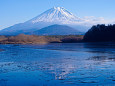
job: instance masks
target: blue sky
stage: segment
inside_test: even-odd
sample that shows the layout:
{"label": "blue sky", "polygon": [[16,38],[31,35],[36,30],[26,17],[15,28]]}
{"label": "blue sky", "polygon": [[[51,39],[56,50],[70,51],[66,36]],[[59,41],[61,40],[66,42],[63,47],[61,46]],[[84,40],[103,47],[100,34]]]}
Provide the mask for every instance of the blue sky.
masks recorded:
{"label": "blue sky", "polygon": [[1,29],[11,26],[15,24],[24,22],[34,17],[47,10],[48,9],[49,9],[55,6],[56,7],[63,7],[77,16],[81,17],[86,16],[105,17],[103,18],[110,20],[115,20],[115,0],[0,0],[0,29]]}

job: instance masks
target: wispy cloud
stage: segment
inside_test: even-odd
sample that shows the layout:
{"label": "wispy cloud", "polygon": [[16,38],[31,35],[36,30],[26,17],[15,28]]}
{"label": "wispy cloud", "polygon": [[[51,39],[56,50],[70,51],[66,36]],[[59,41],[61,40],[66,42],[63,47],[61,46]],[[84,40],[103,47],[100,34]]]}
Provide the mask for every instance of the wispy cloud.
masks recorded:
{"label": "wispy cloud", "polygon": [[90,16],[86,16],[83,18],[85,22],[95,25],[93,24],[113,24],[114,20],[108,20],[103,17],[98,17]]}

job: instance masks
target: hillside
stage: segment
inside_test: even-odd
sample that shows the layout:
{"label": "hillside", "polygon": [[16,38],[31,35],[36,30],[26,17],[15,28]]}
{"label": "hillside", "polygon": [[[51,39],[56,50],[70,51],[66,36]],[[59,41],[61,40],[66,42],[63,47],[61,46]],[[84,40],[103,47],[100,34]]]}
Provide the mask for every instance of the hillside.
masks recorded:
{"label": "hillside", "polygon": [[103,24],[102,25],[98,25],[94,26],[86,33],[84,37],[84,41],[95,42],[105,42],[108,41],[106,42],[111,41],[115,41],[115,24],[113,25],[109,25],[107,26]]}
{"label": "hillside", "polygon": [[81,34],[80,31],[77,30],[71,27],[64,25],[60,25],[54,24],[56,25],[52,25],[41,29],[33,32],[32,34],[39,35],[76,35]]}

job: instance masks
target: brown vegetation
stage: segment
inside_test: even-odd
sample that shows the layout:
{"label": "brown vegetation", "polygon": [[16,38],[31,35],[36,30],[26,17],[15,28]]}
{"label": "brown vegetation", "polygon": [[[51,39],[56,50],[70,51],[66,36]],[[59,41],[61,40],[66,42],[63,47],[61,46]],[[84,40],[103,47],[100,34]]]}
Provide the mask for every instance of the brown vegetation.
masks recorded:
{"label": "brown vegetation", "polygon": [[84,37],[79,35],[75,35],[61,36],[43,36],[31,35],[19,34],[21,35],[13,36],[0,36],[0,43],[3,44],[34,44],[49,43],[70,43],[77,42],[81,42],[83,38]]}

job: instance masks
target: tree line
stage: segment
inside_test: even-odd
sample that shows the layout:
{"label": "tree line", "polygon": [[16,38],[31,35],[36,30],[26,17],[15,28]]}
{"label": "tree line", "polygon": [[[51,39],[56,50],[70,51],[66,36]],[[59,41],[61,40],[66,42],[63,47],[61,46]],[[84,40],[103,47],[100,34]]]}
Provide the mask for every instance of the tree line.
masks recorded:
{"label": "tree line", "polygon": [[115,41],[115,24],[111,25],[111,24],[106,26],[105,24],[100,24],[92,26],[92,28],[87,32],[86,33],[84,36],[84,41],[94,42],[98,42],[98,41],[102,42],[109,41]]}

